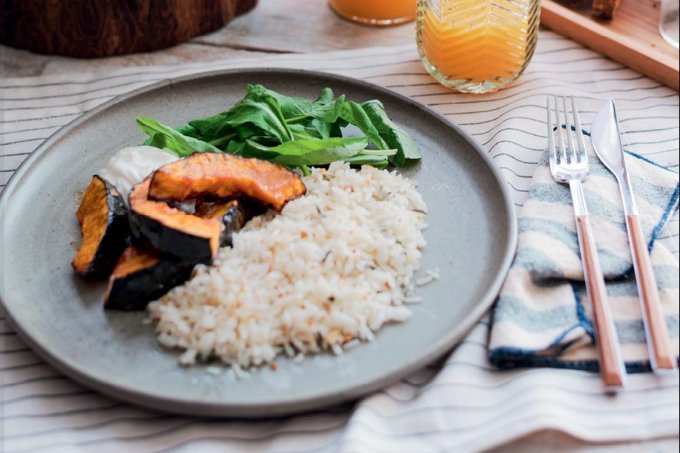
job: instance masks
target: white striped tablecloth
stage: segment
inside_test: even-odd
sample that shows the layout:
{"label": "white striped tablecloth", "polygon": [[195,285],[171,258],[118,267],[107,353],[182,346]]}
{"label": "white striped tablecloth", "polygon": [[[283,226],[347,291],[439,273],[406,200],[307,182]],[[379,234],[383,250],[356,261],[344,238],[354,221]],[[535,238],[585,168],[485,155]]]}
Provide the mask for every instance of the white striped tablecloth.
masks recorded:
{"label": "white striped tablecloth", "polygon": [[[157,413],[113,400],[70,381],[27,348],[0,312],[0,436],[0,450],[8,452],[231,451],[290,452],[294,451],[381,452],[426,452],[479,450],[498,446],[537,430],[557,430],[590,442],[626,442],[678,436],[678,376],[658,377],[648,374],[631,375],[627,390],[615,397],[603,393],[598,375],[585,372],[552,369],[496,370],[486,360],[488,318],[482,319],[450,356],[354,404],[289,418],[255,421],[198,419]],[[318,54],[272,56],[169,67],[135,67],[103,73],[77,73],[0,80],[1,118],[0,191],[23,160],[47,137],[85,112],[118,95],[158,81],[207,70],[244,67],[288,67],[319,70],[343,74],[384,86],[428,105],[473,134],[501,170],[519,208],[524,202],[534,168],[546,146],[545,95],[572,94],[578,98],[586,129],[604,99],[617,99],[625,147],[678,171],[679,93],[555,34],[542,31],[536,55],[526,73],[512,87],[498,93],[480,96],[454,94],[441,87],[423,71],[414,46],[366,49]],[[677,212],[660,239],[678,256],[678,219]]]}

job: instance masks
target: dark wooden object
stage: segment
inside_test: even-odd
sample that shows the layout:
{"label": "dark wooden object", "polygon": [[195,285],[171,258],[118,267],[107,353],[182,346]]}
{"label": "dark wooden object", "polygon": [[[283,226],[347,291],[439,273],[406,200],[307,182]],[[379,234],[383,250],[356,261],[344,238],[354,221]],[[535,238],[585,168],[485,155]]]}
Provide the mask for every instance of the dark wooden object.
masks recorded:
{"label": "dark wooden object", "polygon": [[189,39],[221,28],[233,18],[250,10],[257,4],[257,0],[0,0],[0,43],[44,54],[55,54],[76,57],[97,57],[151,51],[171,46]]}

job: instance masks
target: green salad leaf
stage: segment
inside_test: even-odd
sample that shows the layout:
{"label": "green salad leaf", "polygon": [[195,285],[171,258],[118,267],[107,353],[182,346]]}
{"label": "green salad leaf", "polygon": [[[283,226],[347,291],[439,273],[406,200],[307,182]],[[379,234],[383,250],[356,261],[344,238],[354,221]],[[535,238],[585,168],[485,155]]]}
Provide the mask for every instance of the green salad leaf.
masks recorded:
{"label": "green salad leaf", "polygon": [[388,149],[387,145],[380,135],[378,131],[368,115],[361,105],[355,102],[349,101],[344,104],[341,116],[346,122],[355,126],[365,134],[378,149]]}
{"label": "green salad leaf", "polygon": [[301,122],[316,119],[326,123],[334,123],[340,115],[345,99],[344,95],[333,100],[333,91],[329,88],[324,88],[319,96],[316,100],[312,101],[303,98],[286,96],[269,90],[259,85],[257,87],[276,99],[279,103],[282,112],[288,121],[292,123]]}
{"label": "green salad leaf", "polygon": [[397,152],[393,150],[367,150],[368,139],[360,137],[350,137],[346,138],[333,138],[318,140],[301,140],[287,143],[273,147],[265,147],[249,140],[242,155],[249,157],[256,157],[266,159],[292,167],[327,165],[336,161],[340,161],[375,164],[379,166],[387,166],[389,157]]}
{"label": "green salad leaf", "polygon": [[189,156],[195,152],[221,152],[218,148],[199,139],[184,134],[173,128],[166,126],[151,118],[141,116],[136,119],[139,128],[151,137],[144,143],[147,145],[169,150],[181,157]]}
{"label": "green salad leaf", "polygon": [[[357,165],[369,164],[383,169],[390,165],[400,166],[409,160],[420,159],[421,155],[417,144],[407,132],[397,126],[388,116],[382,103],[376,100],[360,103],[346,100],[344,94],[336,98],[331,88],[324,88],[316,99],[312,100],[284,95],[260,85],[249,85],[245,97],[228,110],[214,115],[191,120],[188,124],[177,127],[169,127],[149,117],[137,117],[138,127],[150,137],[144,144],[166,149],[183,157],[198,151],[221,152],[269,160],[308,172],[310,166],[327,165],[335,161],[342,161]],[[365,136],[361,137],[343,137],[343,129],[349,125],[355,126]]]}
{"label": "green salad leaf", "polygon": [[398,152],[390,159],[390,163],[396,166],[402,166],[406,160],[416,160],[421,158],[421,154],[418,146],[414,139],[406,132],[395,124],[388,116],[382,103],[376,99],[362,104],[362,108],[388,147],[398,150]]}

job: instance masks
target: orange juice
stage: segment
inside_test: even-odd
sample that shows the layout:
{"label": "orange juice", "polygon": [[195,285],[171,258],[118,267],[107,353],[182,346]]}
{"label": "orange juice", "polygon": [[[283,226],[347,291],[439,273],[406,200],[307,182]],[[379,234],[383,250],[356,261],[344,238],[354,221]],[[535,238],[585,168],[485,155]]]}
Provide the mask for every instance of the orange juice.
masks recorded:
{"label": "orange juice", "polygon": [[462,92],[483,93],[497,90],[511,83],[523,72],[531,58],[536,44],[539,8],[539,0],[419,0],[418,21],[418,42],[422,60],[427,70],[442,84]]}
{"label": "orange juice", "polygon": [[330,5],[336,13],[343,17],[359,23],[374,25],[394,25],[414,20],[416,15],[416,0],[329,0]]}

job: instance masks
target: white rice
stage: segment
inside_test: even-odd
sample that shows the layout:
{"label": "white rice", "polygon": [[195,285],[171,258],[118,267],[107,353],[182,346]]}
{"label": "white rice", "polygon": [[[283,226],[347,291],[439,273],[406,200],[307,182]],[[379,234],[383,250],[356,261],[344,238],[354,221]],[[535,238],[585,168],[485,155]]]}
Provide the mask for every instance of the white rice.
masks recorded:
{"label": "white rice", "polygon": [[426,274],[416,280],[416,286],[425,286],[440,278],[440,272],[438,268],[426,271]]}
{"label": "white rice", "polygon": [[280,214],[269,213],[252,220],[244,230],[235,235],[233,248],[223,248],[212,266],[199,266],[194,278],[148,306],[161,344],[182,350],[180,362],[187,365],[203,360],[217,358],[240,371],[272,362],[281,353],[297,360],[316,352],[331,351],[337,354],[356,346],[359,341],[372,341],[377,330],[387,323],[406,321],[412,312],[402,304],[410,301],[408,292],[425,244],[423,234],[426,206],[412,181],[397,174],[367,166],[357,172],[345,164],[335,163],[328,170],[312,169],[312,175],[304,178],[308,194],[287,204]]}

